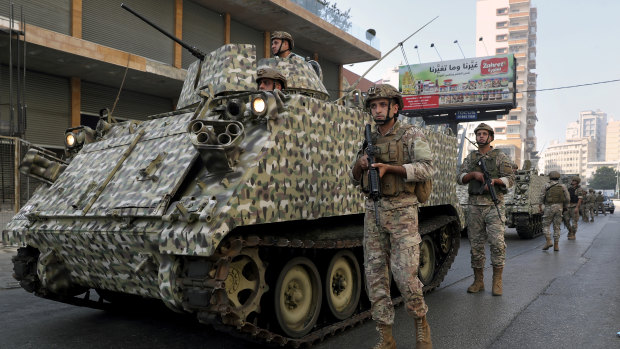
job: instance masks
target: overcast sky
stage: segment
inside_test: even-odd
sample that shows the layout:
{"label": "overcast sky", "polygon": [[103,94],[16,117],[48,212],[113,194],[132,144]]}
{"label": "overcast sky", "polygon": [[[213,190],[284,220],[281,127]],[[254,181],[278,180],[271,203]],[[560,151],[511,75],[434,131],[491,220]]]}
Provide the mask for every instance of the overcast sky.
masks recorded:
{"label": "overcast sky", "polygon": [[[537,68],[533,71],[538,74],[537,90],[620,79],[620,0],[532,0],[533,6],[537,8]],[[341,10],[351,9],[351,21],[360,28],[374,28],[380,41],[380,50],[384,54],[436,15],[440,17],[403,44],[410,64],[418,63],[418,56],[413,46],[418,45],[421,63],[440,61],[437,53],[429,44],[434,43],[443,60],[462,59],[462,55],[454,40],[458,40],[466,57],[475,57],[476,33],[476,0],[439,0],[431,1],[409,0],[386,0],[378,1],[356,0],[335,0]],[[576,88],[537,92],[537,122],[538,151],[554,140],[564,141],[566,124],[577,120],[580,111],[600,109],[616,120],[620,120],[620,81],[616,82]],[[403,53],[397,48],[366,76],[369,80],[375,81],[381,78],[389,68],[404,63]],[[361,75],[375,62],[367,62],[344,67]]]}

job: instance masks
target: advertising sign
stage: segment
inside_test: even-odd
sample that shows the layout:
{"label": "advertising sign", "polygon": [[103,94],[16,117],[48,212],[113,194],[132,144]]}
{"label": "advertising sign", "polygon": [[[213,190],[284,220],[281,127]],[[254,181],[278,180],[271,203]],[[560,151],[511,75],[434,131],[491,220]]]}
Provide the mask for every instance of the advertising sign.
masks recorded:
{"label": "advertising sign", "polygon": [[[515,105],[516,66],[514,55],[510,54],[466,59],[436,62],[432,63],[399,66],[399,88],[402,93],[404,102],[404,112],[414,112],[418,111],[424,114],[443,111],[447,109],[457,109],[461,111],[508,107],[512,109]],[[461,113],[462,119],[470,119],[474,117],[467,113]]]}

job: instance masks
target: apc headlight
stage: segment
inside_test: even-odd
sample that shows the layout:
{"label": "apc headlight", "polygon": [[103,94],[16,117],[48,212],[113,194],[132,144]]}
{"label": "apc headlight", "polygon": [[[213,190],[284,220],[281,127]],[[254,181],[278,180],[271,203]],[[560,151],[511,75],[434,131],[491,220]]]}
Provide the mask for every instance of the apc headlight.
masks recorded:
{"label": "apc headlight", "polygon": [[65,144],[67,147],[68,148],[73,148],[75,145],[77,141],[75,136],[73,132],[67,132],[65,135]]}
{"label": "apc headlight", "polygon": [[252,100],[251,107],[252,107],[252,111],[255,115],[259,116],[263,116],[266,112],[267,107],[266,106],[266,102],[261,95]]}

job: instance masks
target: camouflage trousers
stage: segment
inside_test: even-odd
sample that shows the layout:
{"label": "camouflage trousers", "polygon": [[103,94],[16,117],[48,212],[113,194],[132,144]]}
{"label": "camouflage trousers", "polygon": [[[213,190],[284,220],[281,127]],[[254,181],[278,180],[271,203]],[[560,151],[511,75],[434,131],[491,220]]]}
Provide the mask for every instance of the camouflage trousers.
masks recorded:
{"label": "camouflage trousers", "polygon": [[604,205],[601,201],[599,204],[598,202],[596,207],[595,214],[596,215],[598,216],[599,209],[605,216],[607,215],[605,210]]}
{"label": "camouflage trousers", "polygon": [[491,264],[496,267],[503,267],[505,263],[505,251],[506,245],[504,240],[505,224],[503,221],[505,216],[505,207],[503,203],[499,205],[501,216],[501,220],[494,205],[469,205],[468,222],[468,235],[471,247],[471,268],[484,268],[485,262],[485,243],[488,242],[490,246]]}
{"label": "camouflage trousers", "polygon": [[558,203],[554,204],[550,204],[545,206],[543,217],[543,228],[545,237],[550,238],[550,224],[553,223],[553,227],[554,231],[553,236],[554,240],[559,240],[560,236],[561,226],[563,215],[562,216],[563,209],[563,205]]}
{"label": "camouflage trousers", "polygon": [[407,312],[414,317],[421,317],[425,315],[428,309],[423,297],[422,284],[418,277],[420,246],[421,238],[418,231],[418,223],[417,206],[413,206],[385,211],[380,211],[380,227],[376,226],[374,212],[367,210],[364,220],[364,261],[367,293],[371,302],[371,312],[373,320],[379,323],[391,325],[394,321],[394,308],[390,293],[390,270],[397,286],[403,296]]}
{"label": "camouflage trousers", "polygon": [[586,204],[586,211],[588,214],[590,221],[593,221],[594,219],[594,210],[595,204],[593,203],[590,203]]}
{"label": "camouflage trousers", "polygon": [[[577,231],[579,218],[579,212],[575,213],[576,203],[575,205],[569,206],[567,210],[563,212],[563,218],[564,224],[566,228],[575,232]],[[571,219],[572,221],[572,226],[571,223]]]}

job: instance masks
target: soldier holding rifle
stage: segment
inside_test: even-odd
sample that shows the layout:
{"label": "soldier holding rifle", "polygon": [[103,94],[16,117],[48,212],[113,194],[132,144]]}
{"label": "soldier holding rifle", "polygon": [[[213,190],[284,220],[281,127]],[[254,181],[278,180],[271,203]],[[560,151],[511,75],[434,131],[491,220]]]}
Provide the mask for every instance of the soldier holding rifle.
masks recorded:
{"label": "soldier holding rifle", "polygon": [[[403,108],[403,101],[399,91],[390,85],[380,84],[369,89],[365,105],[373,117],[376,127],[372,132],[368,132],[371,138],[360,150],[352,167],[351,176],[354,183],[360,186],[367,195],[364,223],[364,259],[367,287],[371,304],[372,317],[377,323],[380,340],[375,348],[395,348],[396,344],[392,334],[392,327],[394,320],[394,309],[390,294],[390,270],[399,289],[404,298],[407,311],[415,319],[416,337],[416,348],[432,348],[430,328],[426,320],[427,307],[424,300],[421,282],[418,278],[419,256],[421,238],[418,229],[418,199],[415,193],[416,182],[425,182],[431,179],[434,172],[429,145],[421,129],[398,121],[398,111]],[[368,153],[373,155],[370,165]],[[374,148],[368,151],[368,143]],[[376,184],[380,188],[373,188]]]}
{"label": "soldier holding rifle", "polygon": [[493,268],[493,278],[492,295],[501,296],[503,292],[502,283],[502,274],[505,261],[505,249],[504,234],[505,230],[504,215],[505,209],[503,196],[514,183],[514,175],[512,169],[512,162],[505,153],[493,148],[490,144],[494,139],[494,130],[488,124],[482,123],[475,128],[476,142],[478,149],[471,152],[464,161],[457,178],[457,183],[461,185],[468,184],[469,201],[468,228],[468,234],[471,246],[471,265],[474,271],[474,282],[466,291],[470,293],[475,293],[484,290],[483,271],[485,263],[485,242],[489,242],[491,255],[491,264]]}

